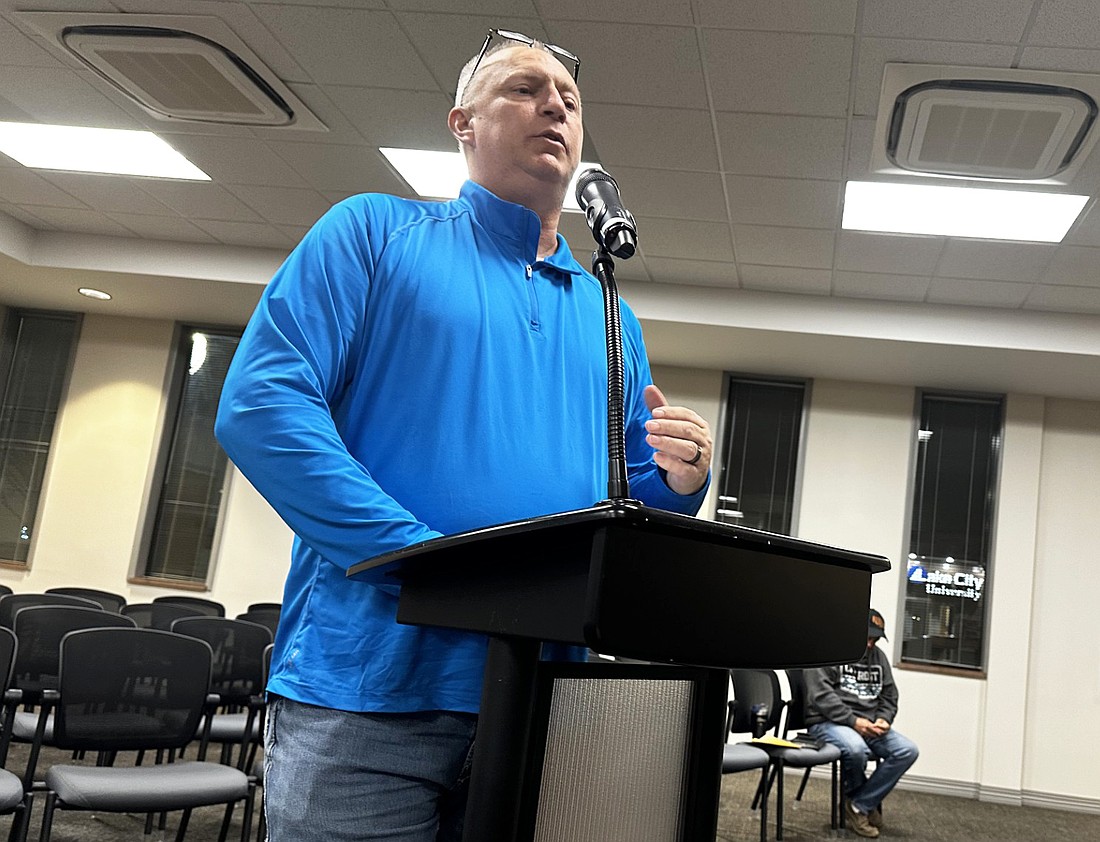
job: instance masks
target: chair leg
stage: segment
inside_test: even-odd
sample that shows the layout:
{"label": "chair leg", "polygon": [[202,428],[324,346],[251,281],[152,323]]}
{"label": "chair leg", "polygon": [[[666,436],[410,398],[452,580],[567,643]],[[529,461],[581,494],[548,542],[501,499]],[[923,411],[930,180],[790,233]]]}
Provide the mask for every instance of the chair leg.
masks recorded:
{"label": "chair leg", "polygon": [[831,765],[831,827],[834,831],[838,828],[839,823],[843,818],[843,810],[838,799],[838,764],[835,760]]}
{"label": "chair leg", "polygon": [[49,842],[52,831],[52,823],[57,795],[53,792],[47,792],[46,801],[44,806],[40,842]]}
{"label": "chair leg", "polygon": [[795,801],[801,801],[809,779],[811,770],[811,767],[807,767],[801,780],[800,785],[797,791]]}
{"label": "chair leg", "polygon": [[226,807],[218,838],[218,842],[226,842],[231,821],[235,806],[235,802],[230,802]]}
{"label": "chair leg", "polygon": [[783,792],[784,786],[783,759],[779,758],[776,762],[776,838],[777,842],[781,842],[783,838],[783,814],[784,806],[783,802],[784,796]]}
{"label": "chair leg", "polygon": [[13,815],[13,822],[9,834],[9,842],[26,842],[29,828],[34,795],[28,792],[25,801],[22,807],[17,810]]}
{"label": "chair leg", "polygon": [[189,822],[192,810],[188,808],[182,811],[182,813],[176,836],[176,842],[183,842]]}
{"label": "chair leg", "polygon": [[[760,842],[767,842],[768,801],[768,790],[767,785],[769,770],[771,765],[770,763],[763,769],[760,786],[764,788],[760,802]],[[262,842],[258,839],[257,842]]]}
{"label": "chair leg", "polygon": [[255,784],[250,782],[246,802],[243,809],[241,837],[241,842],[248,842],[251,835],[251,824],[255,803],[256,788]]}

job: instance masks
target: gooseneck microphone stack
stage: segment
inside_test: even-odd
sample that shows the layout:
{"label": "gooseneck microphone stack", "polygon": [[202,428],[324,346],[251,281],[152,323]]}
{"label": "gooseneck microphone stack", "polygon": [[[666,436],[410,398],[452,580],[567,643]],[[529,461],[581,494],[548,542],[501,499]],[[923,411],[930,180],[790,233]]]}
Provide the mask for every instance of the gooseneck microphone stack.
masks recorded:
{"label": "gooseneck microphone stack", "polygon": [[597,245],[592,258],[592,271],[600,282],[603,293],[608,377],[608,498],[613,501],[630,499],[625,443],[625,384],[620,309],[612,255],[625,259],[632,257],[637,248],[638,236],[635,220],[622,204],[617,183],[610,174],[600,168],[590,168],[581,174],[577,180],[576,197],[578,204],[585,214]]}

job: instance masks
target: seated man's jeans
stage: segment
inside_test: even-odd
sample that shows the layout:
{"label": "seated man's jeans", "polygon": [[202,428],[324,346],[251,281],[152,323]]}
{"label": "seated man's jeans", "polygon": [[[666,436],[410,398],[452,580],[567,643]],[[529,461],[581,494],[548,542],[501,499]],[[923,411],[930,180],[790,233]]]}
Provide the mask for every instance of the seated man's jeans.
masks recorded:
{"label": "seated man's jeans", "polygon": [[[911,767],[918,757],[918,748],[913,742],[892,728],[881,737],[866,740],[851,727],[830,722],[812,724],[808,729],[812,736],[837,746],[842,751],[842,775],[844,791],[856,810],[865,814],[880,806],[883,799],[895,786],[904,773]],[[875,757],[882,760],[869,778],[865,774],[866,763]]]}
{"label": "seated man's jeans", "polygon": [[403,714],[352,713],[307,705],[279,697],[271,697],[265,738],[264,797],[270,842],[366,842],[371,839],[392,842],[460,842],[477,715],[439,711]]}

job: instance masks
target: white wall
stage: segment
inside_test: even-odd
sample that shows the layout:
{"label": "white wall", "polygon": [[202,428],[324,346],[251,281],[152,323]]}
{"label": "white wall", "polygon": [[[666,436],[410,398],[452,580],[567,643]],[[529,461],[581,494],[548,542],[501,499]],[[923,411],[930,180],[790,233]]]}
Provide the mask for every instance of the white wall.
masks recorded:
{"label": "white wall", "polygon": [[[1095,563],[1100,499],[1100,404],[1022,395],[1008,395],[990,601],[990,637],[986,679],[896,669],[902,703],[897,725],[919,743],[923,753],[907,780],[986,799],[1100,810],[1100,765],[1093,759],[1100,740],[1100,631],[1093,616],[1100,587],[1100,565]],[[120,592],[136,603],[170,591],[126,583],[145,512],[147,489],[160,434],[164,382],[174,330],[169,322],[86,316],[71,381],[56,433],[28,572],[0,570],[0,580],[23,592],[72,583]],[[885,555],[894,562],[894,569],[873,578],[872,601],[887,617],[894,657],[899,655],[908,491],[915,429],[913,388],[822,379],[814,382],[809,407],[798,518],[800,538]],[[278,601],[288,561],[291,533],[240,474],[232,472],[215,552],[215,570],[209,595],[237,614],[251,601]],[[691,406],[719,432],[723,376],[720,371],[656,366],[653,377],[673,403]],[[713,512],[713,490],[702,514]]]}
{"label": "white wall", "polygon": [[[83,321],[72,373],[55,432],[34,535],[30,567],[25,571],[0,570],[0,579],[17,591],[33,592],[56,586],[87,586],[123,594],[130,602],[144,602],[173,591],[128,583],[148,503],[148,491],[162,425],[164,388],[174,329],[170,322],[87,315]],[[253,601],[279,601],[292,537],[287,528],[241,476],[232,477],[211,590],[203,595],[224,603],[230,615],[240,613]]]}

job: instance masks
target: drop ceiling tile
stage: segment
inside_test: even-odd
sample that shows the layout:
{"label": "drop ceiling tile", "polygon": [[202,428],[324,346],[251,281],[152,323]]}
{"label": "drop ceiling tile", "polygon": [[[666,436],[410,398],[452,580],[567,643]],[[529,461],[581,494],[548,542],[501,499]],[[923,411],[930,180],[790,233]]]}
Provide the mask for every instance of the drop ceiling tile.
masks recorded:
{"label": "drop ceiling tile", "polygon": [[1100,287],[1100,248],[1069,245],[1059,247],[1042,277],[1042,283],[1059,286],[1075,286]]}
{"label": "drop ceiling tile", "polygon": [[36,230],[54,230],[54,226],[46,222],[24,208],[4,202],[0,202],[0,213],[5,215]]}
{"label": "drop ceiling tile", "polygon": [[738,277],[735,264],[729,262],[705,261],[657,257],[646,257],[653,282],[735,288],[739,286]]}
{"label": "drop ceiling tile", "polygon": [[290,84],[290,89],[303,103],[306,107],[324,126],[324,131],[291,127],[253,127],[252,132],[255,136],[265,140],[281,140],[299,142],[311,142],[339,144],[353,144],[361,142],[363,138],[357,129],[340,110],[328,94],[328,90],[312,84]]}
{"label": "drop ceiling tile", "polygon": [[111,219],[126,227],[133,234],[143,239],[205,243],[216,243],[216,239],[199,227],[177,216],[156,216],[144,214],[108,213]]}
{"label": "drop ceiling tile", "polygon": [[560,217],[558,231],[564,237],[574,253],[583,255],[578,260],[587,269],[591,269],[591,253],[595,246],[594,238],[583,214],[576,212],[565,211]]}
{"label": "drop ceiling tile", "polygon": [[[37,122],[31,115],[0,95],[0,121],[11,122]],[[5,161],[11,161],[5,156],[0,153],[0,166]]]}
{"label": "drop ceiling tile", "polygon": [[0,194],[6,201],[21,205],[88,209],[84,203],[53,184],[37,173],[49,172],[28,169],[22,166],[0,168]]}
{"label": "drop ceiling tile", "polygon": [[[531,13],[522,17],[514,10],[504,15],[469,12],[457,13],[437,13],[397,12],[395,16],[437,84],[432,89],[446,96],[449,102],[453,102],[458,76],[463,66],[478,54],[490,27],[519,31],[539,40],[550,40],[541,21]],[[374,87],[388,87],[365,75],[357,84]]]}
{"label": "drop ceiling tile", "polygon": [[[542,17],[549,22],[558,21],[600,21],[616,23],[623,21],[646,24],[668,24],[690,26],[694,23],[692,15],[692,3],[687,0],[606,0],[594,3],[590,0],[534,0]],[[569,44],[561,45],[569,50]]]}
{"label": "drop ceiling tile", "polygon": [[772,0],[762,3],[757,0],[695,0],[694,4],[699,26],[747,30],[767,30],[781,32],[811,32],[841,34],[852,34],[856,30],[857,0],[831,0],[827,2],[807,2],[803,0]]}
{"label": "drop ceiling tile", "polygon": [[332,206],[315,190],[247,185],[242,185],[235,188],[234,193],[264,219],[275,224],[297,226],[308,228]]}
{"label": "drop ceiling tile", "polygon": [[719,111],[738,111],[842,117],[847,113],[853,42],[851,37],[817,34],[793,34],[777,32],[756,32],[712,29],[703,31],[705,64],[714,108]]}
{"label": "drop ceiling tile", "polygon": [[78,173],[41,171],[44,179],[87,205],[103,212],[144,213],[159,215],[170,214],[168,208],[142,189],[153,180],[119,176]]}
{"label": "drop ceiling tile", "polygon": [[304,180],[288,165],[262,142],[252,139],[180,134],[172,136],[171,144],[220,185],[288,186],[305,186]]}
{"label": "drop ceiling tile", "polygon": [[584,105],[585,131],[598,153],[600,162],[609,167],[618,165],[662,169],[702,170],[717,172],[719,168],[714,132],[710,115],[707,111],[652,107],[648,108],[600,103]]}
{"label": "drop ceiling tile", "polygon": [[0,95],[31,116],[34,121],[62,125],[94,126],[104,128],[143,129],[141,122],[116,105],[96,87],[84,80],[79,71],[66,68],[16,67],[4,67],[0,77]]}
{"label": "drop ceiling tile", "polygon": [[947,278],[969,278],[1021,282],[1033,282],[1041,278],[1058,248],[1052,244],[1004,242],[953,238],[948,240],[934,275]]}
{"label": "drop ceiling tile", "polygon": [[269,146],[311,186],[317,190],[348,190],[354,192],[405,192],[408,188],[393,173],[378,150],[364,146],[322,146],[315,144],[283,143],[270,143]]}
{"label": "drop ceiling tile", "polygon": [[940,277],[932,279],[925,300],[930,303],[966,306],[981,306],[1014,309],[1020,309],[1034,285],[1027,283],[1016,283],[1004,281],[996,281]]}
{"label": "drop ceiling tile", "polygon": [[311,81],[319,83],[354,85],[367,80],[379,87],[420,90],[437,90],[437,84],[392,13],[354,8],[314,8],[294,6],[268,7],[262,18],[269,29],[309,75]]}
{"label": "drop ceiling tile", "polygon": [[707,107],[700,53],[694,28],[611,23],[565,22],[555,25],[555,32],[560,34],[560,42],[582,59],[581,93],[586,105],[596,102],[703,109]]}
{"label": "drop ceiling tile", "polygon": [[1033,288],[1024,306],[1025,310],[1037,310],[1057,312],[1100,314],[1100,288],[1073,287],[1044,285],[1038,285]]}
{"label": "drop ceiling tile", "polygon": [[41,36],[24,33],[16,26],[0,18],[0,66],[16,66],[57,68],[61,66],[61,61],[49,50]]}
{"label": "drop ceiling tile", "polygon": [[[317,7],[344,7],[348,6],[348,0],[292,0],[293,5]],[[388,3],[384,0],[356,0],[356,5],[366,8],[382,9],[396,4]],[[265,6],[272,6],[287,5],[289,0],[250,0],[252,5],[261,8]]]}
{"label": "drop ceiling tile", "polygon": [[368,144],[375,147],[413,148],[452,151],[458,147],[447,126],[447,117],[452,105],[451,98],[439,92],[418,92],[373,88],[333,87],[327,89],[337,106]]}
{"label": "drop ceiling tile", "polygon": [[1095,48],[1100,41],[1100,20],[1094,0],[1058,0],[1058,2],[1045,2],[1040,5],[1034,22],[1028,36],[1028,44],[1062,47],[1074,47]]}
{"label": "drop ceiling tile", "polygon": [[1094,49],[1027,47],[1022,52],[1019,67],[1023,69],[1031,69],[1100,74],[1100,50]]}
{"label": "drop ceiling tile", "polygon": [[641,245],[646,257],[666,257],[718,261],[733,261],[733,256],[729,225],[722,223],[690,221],[668,219],[656,220],[637,217]]}
{"label": "drop ceiling tile", "polygon": [[848,151],[846,165],[845,176],[847,180],[863,180],[872,172],[871,165],[874,146],[875,120],[870,118],[853,118],[849,123]]}
{"label": "drop ceiling tile", "polygon": [[742,288],[762,291],[822,295],[829,295],[831,286],[831,271],[825,270],[739,264]]}
{"label": "drop ceiling tile", "polygon": [[836,258],[836,268],[844,270],[879,273],[929,276],[933,273],[944,247],[944,239],[939,237],[887,234],[844,230],[840,234]]}
{"label": "drop ceiling tile", "polygon": [[624,205],[636,216],[663,217],[727,222],[726,204],[721,176],[717,173],[683,172],[622,166],[613,168],[613,174],[619,185]]}
{"label": "drop ceiling tile", "polygon": [[924,276],[838,270],[834,272],[832,288],[834,295],[845,297],[917,302],[923,301],[930,285],[931,278]]}
{"label": "drop ceiling tile", "polygon": [[1067,245],[1074,245],[1100,247],[1100,205],[1093,203],[1083,216],[1079,218],[1062,242]]}
{"label": "drop ceiling tile", "polygon": [[750,175],[768,175],[787,178],[840,179],[843,173],[846,126],[844,120],[827,118],[735,113],[719,113],[716,118],[724,172]]}
{"label": "drop ceiling tile", "polygon": [[228,189],[210,182],[186,182],[163,180],[149,180],[142,188],[150,195],[185,219],[202,219],[249,222],[261,221],[259,216]]}
{"label": "drop ceiling tile", "polygon": [[59,231],[111,236],[133,237],[133,233],[127,228],[100,212],[88,209],[53,207],[33,207],[33,213]]}
{"label": "drop ceiling tile", "polygon": [[839,222],[840,182],[725,175],[729,199],[731,221],[736,223],[811,228],[829,228]]}
{"label": "drop ceiling tile", "polygon": [[221,243],[228,245],[268,248],[272,248],[287,251],[295,245],[295,241],[285,232],[276,227],[261,223],[238,222],[217,220],[194,220],[194,224]]}
{"label": "drop ceiling tile", "polygon": [[881,91],[885,64],[889,62],[901,62],[969,67],[1011,67],[1015,57],[1015,47],[987,44],[884,39],[867,37],[861,38],[853,116],[872,116],[876,114]]}
{"label": "drop ceiling tile", "polygon": [[734,225],[733,229],[736,259],[740,263],[808,268],[830,269],[833,263],[834,235],[832,229],[813,229]]}
{"label": "drop ceiling tile", "polygon": [[436,12],[446,12],[456,14],[473,14],[478,13],[486,15],[517,14],[533,17],[538,15],[533,0],[388,0],[381,5],[391,9],[405,11]]}
{"label": "drop ceiling tile", "polygon": [[876,0],[863,6],[862,31],[866,37],[896,37],[932,40],[1015,43],[1023,37],[1034,3],[1030,0],[968,0],[964,4],[953,0],[922,0],[918,4],[908,0]]}

